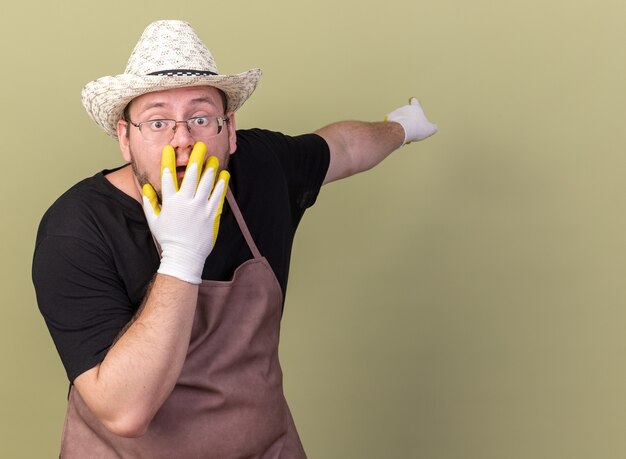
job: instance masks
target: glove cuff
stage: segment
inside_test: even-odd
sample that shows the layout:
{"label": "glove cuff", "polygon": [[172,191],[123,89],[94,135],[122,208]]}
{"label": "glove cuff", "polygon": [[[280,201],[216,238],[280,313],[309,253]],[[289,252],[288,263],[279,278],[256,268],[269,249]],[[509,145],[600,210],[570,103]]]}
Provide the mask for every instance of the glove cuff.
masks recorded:
{"label": "glove cuff", "polygon": [[[204,265],[204,260],[196,260],[194,256],[182,257],[177,257],[169,255],[164,251],[162,255],[161,263],[157,272],[161,274],[165,274],[196,285],[202,283],[202,279],[201,277]],[[182,262],[178,260],[183,260]]]}

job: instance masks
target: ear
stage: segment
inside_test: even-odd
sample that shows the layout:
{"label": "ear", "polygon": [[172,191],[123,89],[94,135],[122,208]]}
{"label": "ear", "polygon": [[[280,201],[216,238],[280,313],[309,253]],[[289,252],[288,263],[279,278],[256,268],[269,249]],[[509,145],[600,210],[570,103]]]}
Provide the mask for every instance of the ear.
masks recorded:
{"label": "ear", "polygon": [[121,120],[117,122],[117,131],[118,141],[124,162],[131,163],[130,146],[130,140],[127,131],[130,127],[127,121]]}
{"label": "ear", "polygon": [[236,142],[237,141],[236,136],[236,126],[234,113],[230,112],[227,116],[228,116],[229,122],[227,123],[229,143],[229,153],[232,154],[236,151],[237,147]]}

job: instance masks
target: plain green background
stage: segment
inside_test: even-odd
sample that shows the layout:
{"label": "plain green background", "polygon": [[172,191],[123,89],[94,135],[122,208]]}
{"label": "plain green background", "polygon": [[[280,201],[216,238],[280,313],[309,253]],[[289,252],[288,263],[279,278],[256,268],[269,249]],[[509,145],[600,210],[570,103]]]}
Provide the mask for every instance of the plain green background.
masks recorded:
{"label": "plain green background", "polygon": [[80,91],[89,80],[122,72],[132,49],[146,25],[156,19],[188,19],[212,51],[223,73],[232,73],[259,66],[265,73],[256,93],[238,114],[239,127],[265,127],[296,135],[340,119],[376,120],[416,95],[441,132],[426,141],[404,147],[375,170],[324,188],[315,207],[305,216],[296,241],[282,333],[281,353],[287,395],[310,458],[626,458],[626,311],[625,124],[626,8],[622,1],[479,0],[296,1],[180,2],[155,0],[150,2],[14,2],[2,8],[0,92],[3,161],[1,235],[2,255],[0,458],[44,458],[57,456],[67,393],[65,374],[36,305],[30,274],[35,232],[43,211],[66,189],[80,179],[121,163],[118,146],[92,123],[81,106]]}

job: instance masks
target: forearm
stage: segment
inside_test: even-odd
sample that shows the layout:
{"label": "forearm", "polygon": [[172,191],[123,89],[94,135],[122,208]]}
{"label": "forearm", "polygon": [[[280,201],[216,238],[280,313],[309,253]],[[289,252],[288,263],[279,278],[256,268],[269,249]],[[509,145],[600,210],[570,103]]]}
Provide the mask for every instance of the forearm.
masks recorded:
{"label": "forearm", "polygon": [[398,108],[387,115],[384,122],[369,122],[347,121],[334,123],[315,132],[324,138],[329,146],[330,154],[330,163],[324,183],[328,183],[369,169],[377,165],[392,152],[404,144],[425,139],[437,132],[437,126],[427,119],[419,102],[416,98],[410,98],[409,104]]}
{"label": "forearm", "polygon": [[97,366],[76,378],[75,386],[89,407],[104,424],[115,433],[126,436],[141,435],[154,415],[169,395],[179,376],[188,348],[198,294],[198,286],[167,276],[157,274],[143,306],[132,323],[112,346],[104,360]]}
{"label": "forearm", "polygon": [[322,128],[315,132],[326,140],[330,149],[330,163],[324,184],[356,174],[370,169],[378,164],[403,144],[404,136],[404,130],[400,124],[393,122],[377,122],[341,121]]}
{"label": "forearm", "polygon": [[216,241],[219,218],[228,186],[229,173],[223,169],[216,180],[215,173],[219,167],[218,159],[212,155],[205,163],[206,145],[202,142],[196,142],[189,157],[184,179],[179,190],[176,178],[176,153],[173,145],[167,145],[162,149],[160,200],[152,184],[143,184],[142,201],[145,216],[152,235],[162,250],[158,272],[142,306],[131,323],[112,346],[104,359],[100,364],[77,377],[73,383],[89,407],[105,426],[114,433],[124,436],[138,436],[144,434],[153,417],[171,393],[179,377],[187,354],[204,264]]}

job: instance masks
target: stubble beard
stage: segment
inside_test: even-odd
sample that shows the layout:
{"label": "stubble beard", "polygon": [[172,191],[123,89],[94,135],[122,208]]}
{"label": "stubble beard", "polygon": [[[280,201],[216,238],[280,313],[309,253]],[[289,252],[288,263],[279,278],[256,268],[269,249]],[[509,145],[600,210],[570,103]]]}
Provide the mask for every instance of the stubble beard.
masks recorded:
{"label": "stubble beard", "polygon": [[[148,176],[145,172],[140,170],[136,163],[132,150],[129,146],[130,163],[133,173],[139,185],[139,188],[142,189],[145,184],[150,184],[154,189],[158,197],[160,202],[162,198],[160,187],[157,190],[157,187],[149,181]],[[228,153],[226,155],[222,165],[220,165],[218,172],[223,169],[226,169],[230,158]]]}
{"label": "stubble beard", "polygon": [[129,148],[130,159],[131,157],[130,163],[133,173],[139,185],[139,188],[142,189],[145,184],[150,184],[155,190],[160,201],[161,199],[161,190],[156,188],[153,184],[149,181],[148,176],[145,172],[140,170],[136,163],[134,159],[134,155],[131,149]]}

